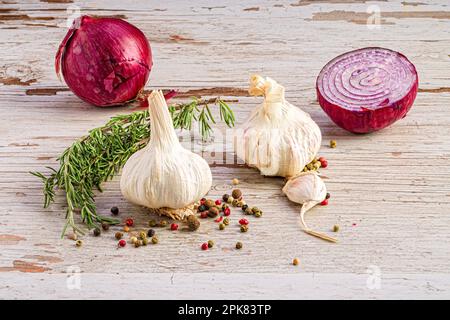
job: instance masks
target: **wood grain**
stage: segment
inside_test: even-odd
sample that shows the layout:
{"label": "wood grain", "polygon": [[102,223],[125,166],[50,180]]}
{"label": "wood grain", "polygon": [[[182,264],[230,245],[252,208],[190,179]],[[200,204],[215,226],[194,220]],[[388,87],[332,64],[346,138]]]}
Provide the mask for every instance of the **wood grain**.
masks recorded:
{"label": "wood grain", "polygon": [[[248,298],[403,298],[450,298],[450,238],[450,91],[450,49],[448,1],[233,1],[224,1],[214,6],[208,1],[157,1],[135,2],[130,7],[122,1],[28,1],[18,0],[0,4],[0,106],[2,113],[0,126],[0,298],[74,298],[78,291],[68,291],[66,284],[67,273],[74,268],[81,271],[89,288],[82,292],[85,298],[114,298],[114,290],[108,290],[107,283],[124,289],[139,285],[156,287],[160,298],[197,298],[201,289],[204,296],[220,298],[226,293]],[[65,203],[61,193],[50,209],[44,211],[40,181],[27,172],[38,170],[48,172],[45,166],[57,166],[57,156],[76,139],[92,128],[104,124],[111,115],[130,112],[126,107],[99,109],[83,103],[60,82],[54,72],[53,59],[57,47],[66,32],[67,7],[77,5],[83,13],[101,16],[121,16],[142,29],[151,42],[155,58],[155,66],[146,90],[176,88],[189,95],[210,96],[220,95],[239,101],[232,104],[240,124],[261,99],[247,97],[245,92],[249,75],[254,72],[270,76],[285,85],[289,101],[311,114],[322,130],[324,142],[319,154],[328,158],[330,167],[321,171],[332,196],[329,207],[316,207],[307,214],[308,224],[328,233],[334,224],[340,224],[339,244],[329,244],[301,233],[298,223],[299,206],[288,201],[281,193],[282,179],[263,177],[255,170],[239,165],[221,162],[224,152],[228,160],[233,157],[230,140],[223,147],[219,139],[226,129],[219,124],[214,140],[203,146],[195,139],[196,151],[217,164],[212,165],[214,185],[209,195],[215,198],[232,189],[231,178],[238,177],[247,202],[261,207],[265,217],[250,219],[250,231],[244,235],[238,231],[237,222],[242,213],[234,209],[232,225],[222,232],[213,221],[204,222],[196,233],[160,231],[160,245],[117,250],[113,229],[99,238],[86,236],[83,248],[75,248],[73,241],[60,238],[65,212]],[[325,63],[340,53],[365,46],[382,46],[403,52],[418,67],[421,90],[409,115],[391,127],[370,135],[352,135],[335,126],[315,102],[315,77]],[[125,203],[116,179],[105,185],[105,191],[95,199],[101,213],[106,214],[112,205],[120,206],[123,218],[133,216],[139,228],[145,228],[151,216],[144,210]],[[383,24],[377,29],[366,28],[367,6],[374,3],[380,7]],[[381,289],[371,290],[365,285],[371,265],[380,269]],[[216,240],[216,248],[202,253],[200,244],[209,239]],[[330,139],[337,139],[338,147],[332,150],[326,146]],[[244,247],[240,252],[234,249],[235,241],[243,241]],[[194,291],[186,290],[196,280],[200,284]],[[292,267],[291,260],[300,257],[300,266]],[[337,17],[335,12],[352,12]],[[253,286],[242,280],[248,276]],[[189,134],[179,133],[187,141]],[[137,297],[130,289],[130,298]]]}

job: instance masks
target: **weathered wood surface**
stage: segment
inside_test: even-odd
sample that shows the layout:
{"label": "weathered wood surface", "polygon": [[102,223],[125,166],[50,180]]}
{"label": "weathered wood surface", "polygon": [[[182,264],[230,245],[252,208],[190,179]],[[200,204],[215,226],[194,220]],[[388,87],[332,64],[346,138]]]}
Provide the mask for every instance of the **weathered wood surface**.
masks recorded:
{"label": "weathered wood surface", "polygon": [[[113,298],[118,287],[128,291],[130,298],[138,298],[136,286],[149,287],[144,298],[195,298],[204,297],[223,298],[226,292],[229,297],[312,298],[450,298],[450,164],[450,8],[447,1],[260,1],[163,1],[29,1],[9,0],[0,2],[0,106],[2,113],[0,125],[0,298]],[[57,165],[56,156],[89,129],[101,125],[113,114],[129,112],[126,108],[99,109],[86,105],[67,90],[53,72],[53,55],[65,33],[69,6],[78,6],[82,13],[122,17],[141,28],[151,41],[155,65],[147,88],[175,88],[204,96],[220,95],[240,99],[233,106],[240,124],[259,100],[244,96],[248,77],[253,72],[271,76],[286,86],[288,99],[309,113],[320,126],[324,137],[320,154],[329,159],[329,168],[322,171],[332,198],[329,206],[312,209],[307,218],[310,225],[327,232],[335,223],[340,225],[339,244],[329,244],[300,232],[298,224],[299,206],[289,202],[281,193],[282,179],[261,177],[255,170],[233,165],[213,166],[214,186],[209,196],[216,197],[231,189],[230,179],[240,178],[247,202],[258,205],[266,212],[262,220],[251,219],[251,230],[242,235],[234,225],[241,213],[235,209],[233,225],[220,233],[213,221],[204,222],[198,233],[160,231],[161,245],[116,250],[113,230],[99,238],[86,236],[84,248],[76,249],[71,241],[58,238],[64,222],[65,206],[62,196],[49,210],[42,209],[41,183],[27,172]],[[342,52],[365,46],[382,46],[403,52],[416,64],[420,77],[420,92],[413,108],[407,117],[386,130],[370,135],[352,135],[336,127],[315,102],[315,77],[326,62]],[[145,227],[149,217],[144,211],[128,204],[121,198],[118,183],[114,180],[96,200],[100,211],[106,213],[112,205],[118,205],[126,215],[134,216],[139,227]],[[366,25],[369,5],[378,5],[381,11],[381,26],[370,30]],[[82,271],[82,288],[71,290],[67,286],[65,273]],[[367,285],[368,273],[380,273],[381,285],[379,289]],[[199,244],[213,238],[218,246],[206,252],[199,251]],[[332,150],[326,146],[328,139],[337,139],[338,147]],[[245,244],[242,252],[232,249],[238,239]],[[205,146],[204,157],[211,158],[210,149],[219,143]],[[301,266],[291,266],[292,257],[300,257]]]}

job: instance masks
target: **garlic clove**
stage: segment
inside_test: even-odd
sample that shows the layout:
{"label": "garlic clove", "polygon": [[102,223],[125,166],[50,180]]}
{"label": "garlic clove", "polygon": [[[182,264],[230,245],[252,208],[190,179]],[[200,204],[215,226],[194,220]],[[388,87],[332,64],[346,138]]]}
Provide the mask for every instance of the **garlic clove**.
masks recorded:
{"label": "garlic clove", "polygon": [[330,242],[337,242],[337,239],[331,237],[325,234],[317,232],[309,228],[306,223],[304,217],[306,212],[324,200],[327,192],[325,184],[316,172],[304,172],[288,180],[282,190],[289,200],[303,205],[302,206],[300,213],[301,222],[304,232]]}

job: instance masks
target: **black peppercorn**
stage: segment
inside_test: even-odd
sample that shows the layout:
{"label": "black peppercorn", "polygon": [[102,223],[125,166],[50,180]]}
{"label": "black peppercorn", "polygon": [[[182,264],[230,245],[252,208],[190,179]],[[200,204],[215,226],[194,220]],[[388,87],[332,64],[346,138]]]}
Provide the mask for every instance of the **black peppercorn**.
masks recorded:
{"label": "black peppercorn", "polygon": [[203,212],[207,210],[208,209],[205,205],[201,205],[198,207],[198,211],[201,212]]}
{"label": "black peppercorn", "polygon": [[151,229],[150,228],[147,232],[147,236],[150,238],[154,236],[155,234],[155,230]]}
{"label": "black peppercorn", "polygon": [[94,236],[100,236],[101,232],[99,228],[95,228],[93,232]]}
{"label": "black peppercorn", "polygon": [[102,229],[106,231],[109,230],[110,226],[110,225],[106,223],[102,223]]}
{"label": "black peppercorn", "polygon": [[326,199],[329,199],[331,197],[330,193],[327,192],[326,195]]}
{"label": "black peppercorn", "polygon": [[111,212],[113,215],[117,215],[119,214],[119,210],[118,207],[115,206],[111,208]]}
{"label": "black peppercorn", "polygon": [[234,189],[232,192],[232,197],[235,199],[240,199],[242,197],[242,193],[240,189]]}
{"label": "black peppercorn", "polygon": [[187,217],[187,223],[190,230],[193,231],[197,230],[200,226],[200,221],[193,215],[191,215]]}
{"label": "black peppercorn", "polygon": [[229,200],[227,199],[231,196],[228,194],[224,194],[222,197],[223,201],[226,202]]}
{"label": "black peppercorn", "polygon": [[247,203],[246,205],[245,203],[244,205],[242,205],[241,209],[243,209],[241,210],[245,212],[248,207]]}

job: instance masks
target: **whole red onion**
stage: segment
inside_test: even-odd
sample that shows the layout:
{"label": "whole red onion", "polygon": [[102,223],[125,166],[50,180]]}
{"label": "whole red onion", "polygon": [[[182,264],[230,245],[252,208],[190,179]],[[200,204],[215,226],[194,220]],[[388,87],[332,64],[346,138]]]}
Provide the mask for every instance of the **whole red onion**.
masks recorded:
{"label": "whole red onion", "polygon": [[351,132],[358,133],[367,133],[385,128],[405,116],[412,106],[418,91],[418,75],[415,67],[404,55],[388,49],[380,48],[364,48],[343,54],[330,61],[322,70],[318,76],[316,85],[318,101],[322,108],[337,125]]}
{"label": "whole red onion", "polygon": [[82,16],[75,20],[71,28],[60,45],[55,60],[55,66],[57,74],[61,72],[69,88],[79,97],[87,102],[99,107],[118,105],[134,99],[146,84],[152,67],[152,55],[150,45],[144,34],[137,28],[124,20],[112,18],[95,18],[88,16]]}

